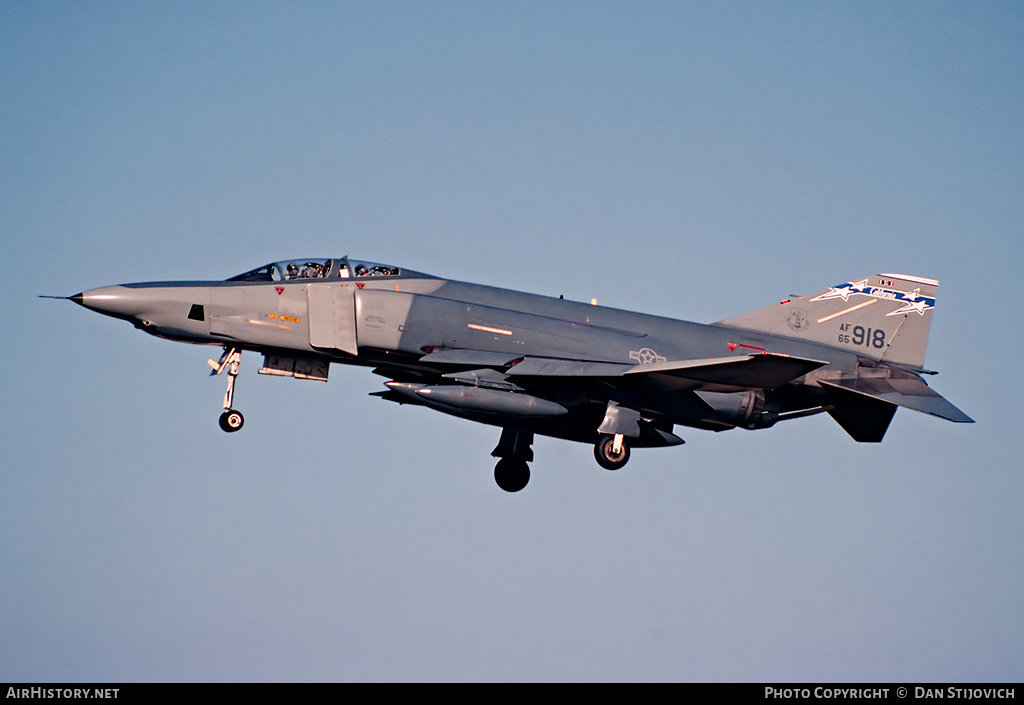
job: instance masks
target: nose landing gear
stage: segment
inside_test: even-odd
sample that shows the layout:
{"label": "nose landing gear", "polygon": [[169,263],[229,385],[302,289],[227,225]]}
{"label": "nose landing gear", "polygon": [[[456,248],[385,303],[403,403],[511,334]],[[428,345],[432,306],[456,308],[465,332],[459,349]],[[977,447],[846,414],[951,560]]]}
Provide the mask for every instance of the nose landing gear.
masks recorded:
{"label": "nose landing gear", "polygon": [[238,374],[241,358],[241,351],[236,348],[226,348],[219,362],[207,360],[213,369],[213,375],[218,375],[227,368],[228,372],[228,382],[223,404],[224,411],[219,418],[219,426],[226,432],[234,432],[240,430],[244,423],[244,417],[240,412],[232,408],[235,380]]}
{"label": "nose landing gear", "polygon": [[244,423],[244,417],[238,410],[229,409],[222,413],[219,419],[219,424],[222,430],[226,432],[234,432],[240,429]]}

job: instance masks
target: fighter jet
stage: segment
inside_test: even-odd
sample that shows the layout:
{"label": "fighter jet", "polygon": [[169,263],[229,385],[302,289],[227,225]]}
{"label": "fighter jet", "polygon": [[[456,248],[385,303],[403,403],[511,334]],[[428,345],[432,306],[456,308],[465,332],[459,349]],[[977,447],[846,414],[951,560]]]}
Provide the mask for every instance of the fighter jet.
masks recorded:
{"label": "fighter jet", "polygon": [[516,493],[528,484],[535,434],[591,444],[598,464],[613,471],[629,461],[631,449],[674,446],[685,442],[673,431],[679,426],[715,431],[769,428],[780,422],[826,412],[857,442],[880,442],[899,406],[962,424],[973,420],[925,384],[924,357],[938,281],[914,276],[883,274],[855,279],[712,324],[701,324],[440,278],[409,269],[343,258],[303,259],[270,263],[225,280],[135,283],[92,289],[67,298],[89,309],[127,321],[146,333],[175,341],[224,347],[221,357],[209,361],[214,374],[228,374],[220,425],[226,433],[241,430],[245,419],[234,406],[235,383],[243,350],[262,354],[262,374],[326,382],[331,363],[365,366],[388,380],[375,395],[392,402],[415,405],[500,428],[494,477],[501,489]]}

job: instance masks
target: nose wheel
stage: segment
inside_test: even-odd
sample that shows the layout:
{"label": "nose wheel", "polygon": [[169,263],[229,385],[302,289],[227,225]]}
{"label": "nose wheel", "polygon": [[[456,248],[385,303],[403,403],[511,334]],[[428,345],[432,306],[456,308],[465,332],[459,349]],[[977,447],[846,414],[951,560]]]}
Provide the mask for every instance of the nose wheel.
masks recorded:
{"label": "nose wheel", "polygon": [[232,408],[235,381],[238,374],[241,358],[241,351],[236,348],[226,348],[219,362],[211,360],[207,361],[213,369],[213,374],[218,375],[226,369],[228,374],[228,382],[223,404],[224,411],[219,418],[219,424],[222,430],[229,433],[239,431],[244,423],[244,417],[240,412]]}
{"label": "nose wheel", "polygon": [[229,409],[220,415],[219,422],[220,427],[226,432],[234,432],[240,430],[244,423],[244,417],[238,410]]}

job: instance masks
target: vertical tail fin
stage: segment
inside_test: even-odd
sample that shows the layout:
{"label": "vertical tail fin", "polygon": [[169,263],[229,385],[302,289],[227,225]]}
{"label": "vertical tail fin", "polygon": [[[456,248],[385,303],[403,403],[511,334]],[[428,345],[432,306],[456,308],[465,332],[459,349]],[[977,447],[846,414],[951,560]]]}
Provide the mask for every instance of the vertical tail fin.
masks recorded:
{"label": "vertical tail fin", "polygon": [[719,325],[785,336],[848,350],[867,358],[923,369],[928,335],[938,282],[934,280],[897,274],[881,274],[839,284],[811,295],[790,298],[775,305],[720,321]]}

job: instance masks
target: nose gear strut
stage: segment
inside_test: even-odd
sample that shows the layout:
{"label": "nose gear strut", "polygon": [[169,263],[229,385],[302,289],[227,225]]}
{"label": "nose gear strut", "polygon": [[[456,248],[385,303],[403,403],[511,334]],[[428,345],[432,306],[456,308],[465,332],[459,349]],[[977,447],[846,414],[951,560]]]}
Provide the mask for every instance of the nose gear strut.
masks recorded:
{"label": "nose gear strut", "polygon": [[219,426],[226,432],[235,432],[242,428],[244,421],[244,417],[239,411],[232,409],[235,380],[238,374],[241,360],[241,350],[233,347],[226,348],[218,363],[211,359],[207,361],[213,369],[212,375],[218,375],[227,368],[228,378],[227,388],[223,402],[224,411],[219,418]]}

